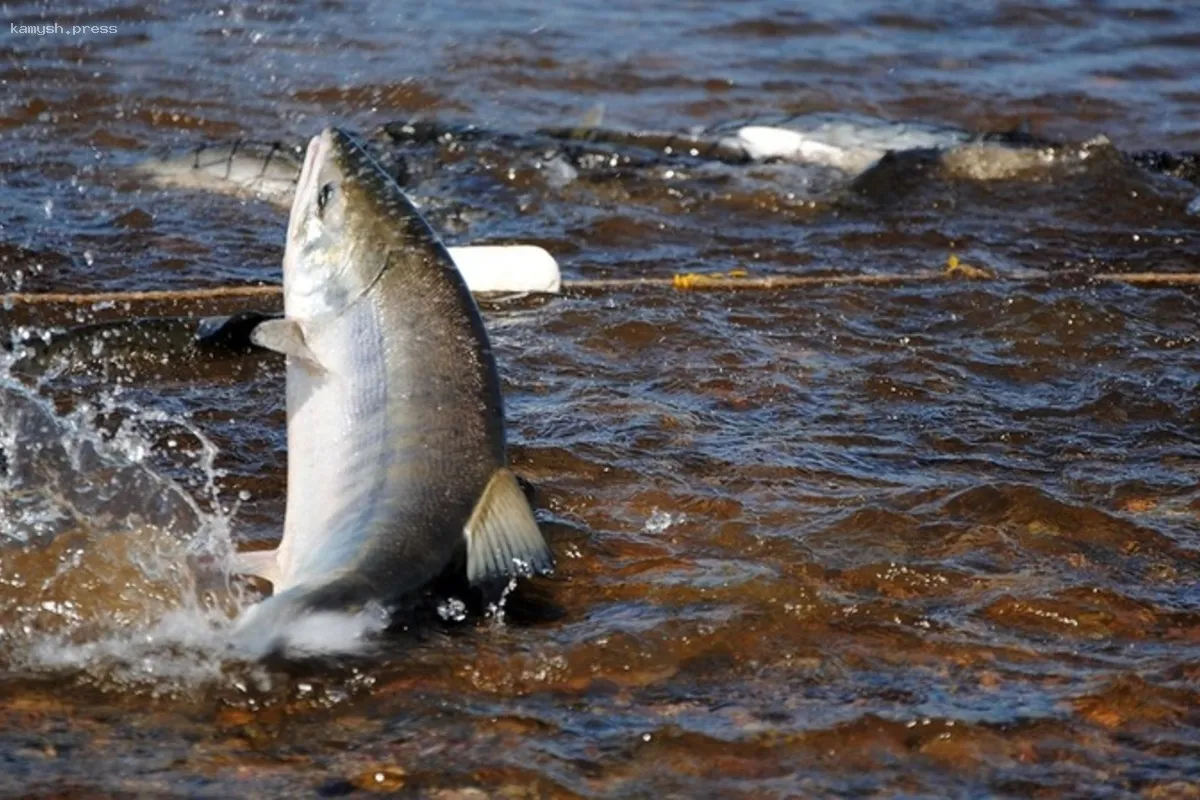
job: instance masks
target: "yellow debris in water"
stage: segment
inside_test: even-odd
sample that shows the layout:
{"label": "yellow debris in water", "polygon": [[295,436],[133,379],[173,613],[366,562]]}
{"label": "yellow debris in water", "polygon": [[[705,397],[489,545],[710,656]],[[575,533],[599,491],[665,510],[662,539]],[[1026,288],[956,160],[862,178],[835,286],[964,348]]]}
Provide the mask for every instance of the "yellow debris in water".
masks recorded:
{"label": "yellow debris in water", "polygon": [[673,275],[672,280],[673,288],[682,290],[710,286],[716,284],[721,284],[749,277],[748,271],[744,269],[734,269],[724,273],[678,273]]}
{"label": "yellow debris in water", "polygon": [[991,279],[995,277],[993,273],[985,269],[967,264],[961,261],[956,254],[952,253],[947,258],[945,273],[948,276],[962,277],[970,279]]}

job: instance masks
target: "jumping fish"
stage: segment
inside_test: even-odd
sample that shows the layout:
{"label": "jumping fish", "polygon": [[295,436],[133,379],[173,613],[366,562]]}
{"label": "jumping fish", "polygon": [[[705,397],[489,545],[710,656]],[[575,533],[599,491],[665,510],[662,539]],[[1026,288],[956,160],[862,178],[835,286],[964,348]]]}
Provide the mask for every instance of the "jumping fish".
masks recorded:
{"label": "jumping fish", "polygon": [[317,612],[358,610],[372,604],[389,605],[420,589],[459,561],[472,585],[484,585],[551,569],[552,559],[516,477],[507,467],[503,407],[497,370],[480,313],[442,243],[397,184],[359,144],[339,129],[327,129],[309,143],[291,212],[283,264],[284,318],[262,322],[251,335],[256,344],[286,355],[288,487],[284,534],[279,549],[243,554],[238,568],[273,582],[274,595],[246,612],[238,627],[237,639],[258,655],[288,648],[290,626]]}

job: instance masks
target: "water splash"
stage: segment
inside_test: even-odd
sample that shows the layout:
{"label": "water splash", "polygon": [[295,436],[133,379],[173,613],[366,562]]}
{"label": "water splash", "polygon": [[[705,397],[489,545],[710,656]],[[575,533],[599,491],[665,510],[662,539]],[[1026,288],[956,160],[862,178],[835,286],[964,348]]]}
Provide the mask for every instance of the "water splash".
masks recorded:
{"label": "water splash", "polygon": [[468,610],[466,604],[460,599],[456,597],[448,597],[438,603],[436,610],[437,614],[443,621],[452,622],[462,622],[468,617]]}
{"label": "water splash", "polygon": [[663,533],[671,527],[681,522],[685,519],[685,515],[681,512],[674,514],[654,508],[643,526],[643,531],[652,534],[659,534]]}
{"label": "water splash", "polygon": [[517,578],[511,577],[502,589],[498,598],[495,602],[487,603],[485,610],[486,614],[492,621],[493,625],[502,627],[505,623],[506,612],[506,608],[509,598],[517,587]]}
{"label": "water splash", "polygon": [[[217,448],[191,423],[122,402],[118,391],[61,415],[50,400],[12,378],[7,368],[20,356],[19,347],[0,361],[0,666],[27,671],[79,674],[106,684],[149,686],[155,694],[218,679],[227,666],[230,619],[251,600],[228,578],[231,554],[230,522],[238,504],[222,507],[214,464]],[[197,444],[194,473],[199,499],[148,463],[153,447],[145,431],[172,423]],[[113,417],[122,420],[109,432]]]}
{"label": "water splash", "polygon": [[332,656],[364,655],[371,651],[378,637],[388,626],[391,617],[384,607],[372,602],[356,611],[319,611],[305,610],[282,618],[274,614],[276,605],[271,598],[249,609],[240,617],[231,641],[234,655],[255,661],[278,653],[295,660]]}

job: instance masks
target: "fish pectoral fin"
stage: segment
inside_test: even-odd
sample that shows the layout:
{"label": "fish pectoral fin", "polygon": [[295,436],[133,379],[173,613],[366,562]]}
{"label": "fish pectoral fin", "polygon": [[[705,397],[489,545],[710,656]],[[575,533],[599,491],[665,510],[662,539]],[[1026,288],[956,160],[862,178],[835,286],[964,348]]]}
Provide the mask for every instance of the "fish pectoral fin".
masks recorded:
{"label": "fish pectoral fin", "polygon": [[237,552],[233,555],[232,571],[236,574],[242,574],[253,575],[265,579],[274,585],[278,583],[280,576],[278,561],[278,549]]}
{"label": "fish pectoral fin", "polygon": [[529,504],[514,474],[506,468],[500,468],[493,475],[483,492],[464,529],[467,546],[467,575],[470,582],[476,585],[495,579],[546,572],[553,569],[553,559],[537,524]]}
{"label": "fish pectoral fin", "polygon": [[199,345],[206,347],[224,347],[230,349],[241,349],[249,346],[253,330],[264,321],[277,318],[277,316],[254,311],[245,311],[227,316],[216,316],[202,318],[197,325],[193,340]]}
{"label": "fish pectoral fin", "polygon": [[303,361],[315,367],[321,367],[319,362],[306,343],[303,331],[296,321],[285,318],[265,320],[256,326],[250,336],[251,342],[256,345]]}

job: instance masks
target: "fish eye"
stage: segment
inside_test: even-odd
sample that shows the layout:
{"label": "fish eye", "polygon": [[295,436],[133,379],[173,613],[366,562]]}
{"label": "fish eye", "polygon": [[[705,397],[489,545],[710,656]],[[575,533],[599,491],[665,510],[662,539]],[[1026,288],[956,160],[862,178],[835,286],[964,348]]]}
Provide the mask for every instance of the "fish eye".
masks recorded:
{"label": "fish eye", "polygon": [[316,200],[319,214],[324,212],[329,201],[333,194],[335,187],[331,181],[321,186],[317,194]]}

